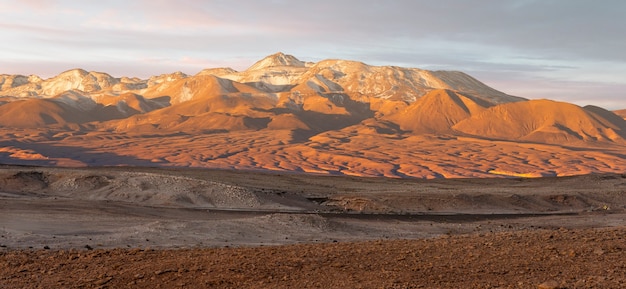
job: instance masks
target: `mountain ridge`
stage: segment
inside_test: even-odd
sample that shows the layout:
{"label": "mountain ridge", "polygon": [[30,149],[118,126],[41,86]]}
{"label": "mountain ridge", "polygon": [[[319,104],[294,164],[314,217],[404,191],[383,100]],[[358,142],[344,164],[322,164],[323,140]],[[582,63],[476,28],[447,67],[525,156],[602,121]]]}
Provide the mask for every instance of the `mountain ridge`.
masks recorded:
{"label": "mountain ridge", "polygon": [[[144,79],[125,77],[116,78],[106,73],[72,69],[45,80],[36,76],[0,75],[0,136],[49,157],[46,162],[77,164],[88,158],[96,165],[118,159],[119,164],[135,163],[137,159],[148,159],[150,164],[249,169],[292,170],[306,172],[382,176],[448,177],[493,176],[493,172],[533,176],[563,175],[626,168],[626,118],[601,108],[548,100],[528,100],[501,92],[460,71],[434,71],[393,66],[371,66],[360,61],[329,59],[314,63],[302,61],[291,55],[276,53],[258,61],[242,72],[229,68],[208,68],[194,75],[176,72],[157,75]],[[56,153],[49,148],[70,147],[85,147],[85,151],[74,157],[51,157]],[[546,148],[539,156],[546,159],[558,152],[564,159],[558,162],[539,158],[527,144]],[[102,159],[88,154],[105,149],[127,156]],[[508,152],[522,153],[523,164],[512,165],[519,159],[507,157]],[[14,157],[0,154],[0,161],[11,161]],[[503,154],[488,160],[476,156]],[[586,156],[600,154],[590,161]],[[606,154],[596,152],[606,149]]]}
{"label": "mountain ridge", "polygon": [[[457,71],[433,71],[392,66],[371,66],[359,61],[329,59],[314,63],[302,61],[291,55],[278,52],[259,60],[246,70],[241,72],[228,68],[206,69],[193,76],[179,72],[157,75],[144,80],[126,77],[116,78],[106,73],[71,69],[45,80],[35,77],[2,75],[2,87],[7,88],[0,91],[8,110],[12,101],[22,99],[49,99],[74,108],[74,113],[87,112],[89,117],[80,117],[65,113],[53,116],[56,122],[82,124],[93,121],[96,127],[113,127],[117,130],[135,125],[148,126],[164,131],[175,129],[186,131],[204,131],[190,124],[202,125],[201,119],[206,119],[204,126],[219,130],[307,128],[316,132],[338,129],[372,118],[393,123],[401,130],[417,134],[466,134],[496,139],[529,140],[547,143],[573,140],[620,142],[624,137],[624,119],[599,108],[587,109],[592,115],[580,113],[586,109],[560,102],[538,105],[542,101],[532,101],[508,95],[489,87],[471,76]],[[537,127],[527,121],[538,122],[546,115],[561,114],[562,109],[572,112],[588,126],[584,129],[562,117]],[[345,124],[322,124],[325,114],[348,122]],[[41,121],[31,122],[25,121],[22,127],[41,126]],[[15,124],[17,119],[0,121],[0,125]],[[534,116],[538,110],[545,115]],[[141,115],[132,119],[124,120],[134,115]],[[556,135],[561,135],[562,140],[555,139]]]}
{"label": "mountain ridge", "polygon": [[[264,58],[253,65],[245,71],[236,71],[231,68],[207,68],[195,75],[208,74],[242,83],[249,83],[265,81],[267,85],[293,85],[305,82],[317,75],[321,75],[330,80],[336,81],[340,78],[355,71],[366,71],[365,75],[356,75],[361,78],[370,77],[373,73],[375,78],[381,80],[397,74],[400,80],[409,78],[409,82],[415,82],[413,86],[420,86],[419,94],[423,95],[430,89],[450,89],[462,91],[468,87],[462,86],[480,86],[480,90],[489,90],[492,94],[507,98],[503,102],[525,100],[521,98],[508,96],[485,85],[468,75],[458,71],[429,71],[412,68],[405,68],[393,66],[371,66],[361,62],[348,60],[327,59],[315,63],[301,61],[293,56],[279,52]],[[18,75],[0,75],[0,94],[7,96],[18,96],[27,97],[31,96],[50,97],[67,90],[74,89],[89,93],[103,91],[122,91],[137,90],[137,91],[190,76],[180,72],[169,73],[151,77],[147,79],[141,79],[134,77],[113,77],[106,73],[74,68],[47,79],[42,79],[35,75],[28,76]],[[350,90],[366,94],[382,94],[391,87],[382,87],[378,89],[368,89],[359,91],[358,87]],[[255,74],[255,70],[261,70],[265,68],[279,68],[278,71],[262,71],[259,75]],[[408,76],[404,74],[417,74]],[[11,79],[19,79],[17,82]],[[448,79],[447,82],[440,79]]]}

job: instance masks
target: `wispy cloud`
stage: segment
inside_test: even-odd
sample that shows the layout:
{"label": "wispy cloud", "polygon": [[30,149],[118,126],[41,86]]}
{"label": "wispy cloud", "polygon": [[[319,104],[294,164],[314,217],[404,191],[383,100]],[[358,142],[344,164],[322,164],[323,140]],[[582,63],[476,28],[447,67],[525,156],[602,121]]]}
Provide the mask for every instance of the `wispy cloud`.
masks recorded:
{"label": "wispy cloud", "polygon": [[[72,1],[68,0],[38,0],[16,1],[0,0],[0,51],[0,64],[6,72],[25,71],[18,66],[33,68],[32,73],[41,73],[34,62],[64,70],[78,66],[93,67],[100,70],[114,69],[125,75],[143,76],[177,70],[194,73],[206,66],[234,66],[243,69],[264,56],[280,50],[307,60],[320,60],[326,58],[348,58],[378,65],[390,64],[435,69],[461,70],[480,76],[486,83],[502,83],[500,90],[527,93],[526,97],[540,97],[544,92],[522,87],[537,86],[549,87],[550,93],[557,94],[560,86],[549,84],[570,81],[579,83],[614,84],[606,87],[618,88],[626,82],[626,42],[622,38],[626,20],[621,14],[626,10],[626,2],[619,0],[605,0],[600,4],[582,0],[555,0],[551,1],[517,0],[510,1],[490,0],[471,1],[451,0],[432,1],[400,0],[382,2],[377,0],[321,0],[315,1],[293,0],[242,0],[237,2],[222,0],[183,0],[179,1],[151,0]],[[593,97],[599,87],[592,85],[580,85],[579,92]],[[619,99],[626,108],[626,98],[617,90],[612,96],[607,92],[603,98]],[[573,91],[563,88],[563,96],[571,95]],[[546,80],[533,83],[533,77]],[[155,63],[144,59],[161,59]]]}

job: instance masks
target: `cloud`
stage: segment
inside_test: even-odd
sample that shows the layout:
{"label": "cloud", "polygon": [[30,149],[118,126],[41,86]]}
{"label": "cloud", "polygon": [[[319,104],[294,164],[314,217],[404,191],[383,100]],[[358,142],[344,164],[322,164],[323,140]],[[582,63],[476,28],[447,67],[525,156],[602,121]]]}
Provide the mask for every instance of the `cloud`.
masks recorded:
{"label": "cloud", "polygon": [[[461,70],[473,74],[488,83],[503,83],[499,89],[533,93],[531,89],[517,89],[523,86],[532,86],[535,79],[556,95],[559,86],[548,84],[569,81],[580,83],[594,83],[616,89],[626,82],[626,43],[622,36],[626,21],[622,14],[626,9],[626,2],[619,0],[605,0],[600,4],[582,0],[489,0],[471,1],[449,0],[431,1],[399,0],[382,2],[377,0],[310,1],[298,0],[242,0],[237,2],[222,0],[130,0],[90,1],[48,0],[0,1],[0,49],[5,52],[0,58],[0,63],[23,63],[34,70],[28,73],[40,73],[32,63],[41,63],[53,67],[66,66],[63,70],[79,66],[90,66],[107,71],[107,66],[126,75],[147,75],[179,70],[194,73],[205,66],[233,66],[241,70],[262,57],[278,51],[287,52],[305,60],[316,61],[327,58],[342,58],[358,60],[377,65],[395,65],[433,69]],[[591,96],[595,93],[591,85],[582,85],[579,90]],[[153,63],[145,63],[144,59],[161,59]],[[563,94],[572,94],[570,90],[562,88]]]}
{"label": "cloud", "polygon": [[[188,7],[185,9],[168,7],[171,5],[159,5],[160,1],[155,1],[148,6],[138,5],[132,5],[124,8],[118,7],[106,8],[97,12],[82,23],[83,27],[88,28],[109,30],[134,31],[153,33],[156,32],[174,32],[183,33],[189,31],[195,31],[218,28],[227,23],[220,23],[211,16],[200,10],[193,9]],[[178,3],[169,1],[168,3]]]}

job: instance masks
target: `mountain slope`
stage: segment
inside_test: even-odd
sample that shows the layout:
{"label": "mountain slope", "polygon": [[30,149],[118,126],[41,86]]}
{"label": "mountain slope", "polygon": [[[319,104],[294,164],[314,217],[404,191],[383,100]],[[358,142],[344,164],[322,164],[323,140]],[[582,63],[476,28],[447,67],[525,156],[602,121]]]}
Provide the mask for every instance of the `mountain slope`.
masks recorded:
{"label": "mountain slope", "polygon": [[572,104],[547,100],[532,100],[528,101],[504,104],[492,107],[457,124],[453,128],[464,133],[489,138],[522,141],[530,141],[544,143],[568,143],[573,142],[596,141],[623,141],[626,125],[626,121],[620,121],[610,120],[597,113],[592,112]]}
{"label": "mountain slope", "polygon": [[29,77],[21,75],[11,75],[3,74],[1,75],[0,76],[0,91],[4,90],[8,90],[12,88],[20,86],[26,84],[30,82],[36,82],[41,81],[41,79],[35,76],[31,77]]}
{"label": "mountain slope", "polygon": [[[529,101],[500,92],[461,72],[451,71],[431,71],[391,66],[373,66],[357,61],[328,59],[315,63],[304,62],[291,55],[276,53],[258,61],[246,70],[240,72],[227,68],[206,69],[193,76],[178,72],[151,77],[146,80],[125,77],[115,78],[107,74],[74,69],[45,80],[36,77],[1,75],[1,95],[6,95],[0,102],[7,112],[15,107],[28,105],[33,114],[42,113],[47,109],[59,113],[46,122],[36,117],[31,120],[21,116],[32,113],[26,110],[13,120],[6,122],[18,125],[19,119],[25,122],[21,127],[29,127],[51,123],[82,123],[90,121],[108,121],[98,127],[114,128],[119,131],[138,131],[148,129],[152,131],[201,131],[263,129],[309,130],[316,133],[344,128],[371,119],[370,123],[394,124],[399,132],[408,131],[414,134],[466,134],[492,138],[553,143],[561,141],[616,141],[624,137],[623,120],[608,111],[592,107],[583,108],[562,103],[542,101]],[[52,108],[49,102],[34,101],[20,104],[10,104],[26,96],[48,98],[62,105],[62,108]],[[60,113],[71,108],[73,113]]]}
{"label": "mountain slope", "polygon": [[117,121],[107,122],[101,126],[121,131],[138,131],[142,130],[157,131],[177,131],[194,132],[198,131],[256,129],[266,127],[258,123],[268,123],[270,113],[264,112],[274,108],[277,102],[276,98],[246,85],[237,83],[211,75],[201,75],[177,80],[166,84],[165,88],[155,85],[153,90],[146,91],[145,95],[153,100],[165,97],[169,98],[172,105],[158,110]]}
{"label": "mountain slope", "polygon": [[320,76],[324,78],[326,86],[333,84],[331,90],[338,91],[343,91],[356,97],[363,96],[393,100],[400,100],[408,102],[413,102],[433,89],[449,89],[475,96],[493,104],[520,101],[525,99],[511,96],[493,89],[463,73],[447,71],[440,71],[436,72],[412,68],[405,68],[390,66],[371,66],[360,62],[340,60],[326,60],[317,63],[313,66],[300,78],[299,83],[316,83]]}
{"label": "mountain slope", "polygon": [[625,119],[626,119],[626,109],[621,109],[623,110],[619,110],[612,112],[619,116]]}
{"label": "mountain slope", "polygon": [[371,98],[379,98],[412,102],[434,89],[448,89],[468,94],[492,104],[523,101],[523,98],[511,96],[491,88],[468,75],[461,72],[451,71],[428,71],[419,69],[390,66],[371,66],[358,61],[338,60],[329,59],[314,63],[303,62],[290,55],[277,53],[260,60],[245,71],[239,72],[229,69],[205,70],[201,74],[211,74],[238,82],[247,83],[268,92],[327,93],[334,92],[349,95],[352,99]]}
{"label": "mountain slope", "polygon": [[431,71],[391,66],[374,66],[355,61],[329,59],[314,63],[304,62],[290,55],[279,53],[264,58],[242,72],[227,68],[210,68],[193,75],[178,72],[162,74],[145,79],[111,76],[107,74],[75,69],[45,80],[35,76],[0,75],[0,163],[71,166],[84,165],[188,166],[208,168],[302,172],[320,174],[430,178],[561,176],[603,172],[622,173],[626,170],[626,120],[612,112],[593,106],[580,107],[572,104],[547,100],[527,100],[498,91],[464,73],[452,71]]}
{"label": "mountain slope", "polygon": [[12,98],[0,107],[0,125],[5,127],[34,128],[69,125],[75,129],[77,124],[82,124],[90,122],[99,122],[126,118],[132,115],[144,113],[159,109],[169,104],[163,100],[148,100],[138,95],[128,93],[117,96],[109,95],[100,97],[95,100],[87,96],[83,92],[75,90],[69,90],[52,97],[42,99],[36,98]]}
{"label": "mountain slope", "polygon": [[127,117],[136,114],[143,114],[158,109],[166,107],[170,105],[170,98],[166,97],[150,99],[146,99],[141,95],[130,92],[126,92],[119,95],[105,95],[95,98],[96,102],[106,107],[113,107],[123,115]]}
{"label": "mountain slope", "polygon": [[[412,68],[405,68],[390,66],[371,66],[357,61],[335,60],[326,60],[316,63],[304,62],[291,55],[276,53],[265,58],[252,65],[249,69],[239,72],[228,68],[206,69],[192,77],[180,72],[151,77],[146,80],[124,77],[116,78],[104,73],[87,71],[80,69],[72,69],[45,80],[35,76],[0,75],[0,95],[22,97],[52,97],[69,90],[81,91],[92,98],[104,94],[119,94],[130,92],[150,98],[165,96],[173,97],[171,103],[178,103],[193,99],[195,94],[205,95],[213,88],[214,93],[227,93],[234,92],[232,86],[238,84],[245,85],[245,89],[256,89],[255,93],[287,93],[316,94],[341,93],[356,101],[368,102],[372,98],[404,101],[409,103],[413,102],[433,89],[447,89],[467,94],[492,104],[520,101],[525,99],[508,95],[491,88],[464,73],[451,71],[429,71]],[[209,87],[192,87],[194,83],[187,83],[182,80],[193,80],[202,77],[216,76],[221,83],[209,85]]]}
{"label": "mountain slope", "polygon": [[135,78],[115,78],[108,74],[97,72],[88,72],[82,69],[73,69],[64,72],[54,77],[44,80],[36,76],[31,76],[27,78],[20,76],[15,76],[20,80],[17,86],[13,80],[13,85],[7,87],[6,82],[2,87],[0,94],[26,97],[30,96],[51,97],[69,90],[76,90],[88,93],[93,93],[103,91],[124,91],[145,88],[146,82]]}
{"label": "mountain slope", "polygon": [[293,67],[304,67],[308,64],[302,61],[301,61],[292,55],[287,55],[281,52],[279,52],[268,56],[263,59],[258,61],[246,70],[249,71],[266,69],[274,67],[288,66]]}
{"label": "mountain slope", "polygon": [[94,120],[75,108],[64,104],[62,102],[46,99],[25,99],[11,102],[0,106],[0,126],[16,128],[33,128],[42,127],[50,125],[66,125],[70,123],[82,123]]}
{"label": "mountain slope", "polygon": [[388,117],[389,120],[399,125],[400,129],[408,131],[418,134],[441,134],[452,133],[452,127],[459,122],[483,111],[485,108],[469,98],[449,90],[433,90],[410,105],[403,111]]}
{"label": "mountain slope", "polygon": [[224,94],[233,93],[238,91],[230,80],[224,79],[211,75],[199,75],[201,76],[185,77],[177,79],[173,79],[153,85],[147,89],[142,91],[144,97],[148,98],[169,97],[172,104],[177,104],[201,98],[212,97]]}

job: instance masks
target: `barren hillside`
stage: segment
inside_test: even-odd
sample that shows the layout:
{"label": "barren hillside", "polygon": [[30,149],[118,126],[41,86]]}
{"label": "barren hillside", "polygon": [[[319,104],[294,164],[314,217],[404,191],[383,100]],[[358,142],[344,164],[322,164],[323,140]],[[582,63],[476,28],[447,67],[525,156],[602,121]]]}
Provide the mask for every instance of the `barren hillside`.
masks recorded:
{"label": "barren hillside", "polygon": [[461,72],[451,71],[431,71],[391,66],[372,66],[358,61],[326,60],[315,63],[302,61],[291,55],[277,53],[260,60],[242,72],[227,68],[210,68],[192,76],[177,72],[155,76],[145,80],[74,69],[45,80],[35,76],[2,75],[0,95],[0,163],[66,166],[132,165],[169,167],[173,166],[299,172],[341,175],[433,178],[444,177],[557,176],[607,172],[623,172],[626,168],[626,120],[612,112],[594,106],[580,107],[572,104],[547,100],[528,100],[500,92]]}

